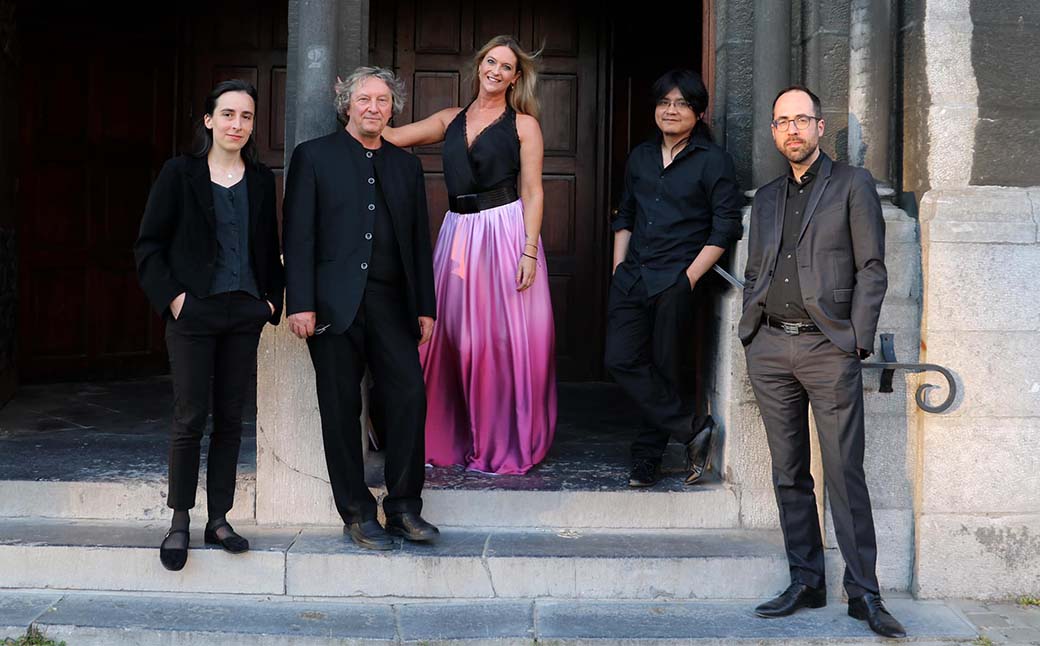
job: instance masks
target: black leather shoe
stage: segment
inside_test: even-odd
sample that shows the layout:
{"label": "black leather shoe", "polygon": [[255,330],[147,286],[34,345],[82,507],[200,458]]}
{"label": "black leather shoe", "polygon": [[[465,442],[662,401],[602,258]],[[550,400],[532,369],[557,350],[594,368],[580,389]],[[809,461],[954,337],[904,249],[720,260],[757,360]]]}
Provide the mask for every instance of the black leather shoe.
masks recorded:
{"label": "black leather shoe", "polygon": [[848,615],[856,619],[867,621],[872,631],[884,637],[899,638],[906,637],[906,632],[902,625],[890,614],[884,605],[882,598],[877,594],[867,593],[860,597],[850,598],[848,602]]}
{"label": "black leather shoe", "polygon": [[629,487],[649,487],[655,485],[659,478],[660,462],[658,461],[646,458],[638,458],[633,461],[633,465],[631,469],[629,483]]}
{"label": "black leather shoe", "polygon": [[717,434],[714,419],[710,416],[694,417],[693,424],[694,435],[686,445],[686,465],[688,472],[685,482],[686,485],[691,485],[701,481],[703,477],[711,472],[711,464],[715,449]]}
{"label": "black leather shoe", "polygon": [[781,595],[756,607],[755,614],[760,617],[767,618],[774,618],[788,616],[803,608],[823,608],[826,604],[826,587],[814,588],[798,582],[791,584]]}
{"label": "black leather shoe", "polygon": [[357,522],[353,522],[346,525],[344,530],[358,546],[367,549],[384,551],[394,549],[396,544],[392,537],[388,534],[376,519]]}
{"label": "black leather shoe", "polygon": [[[226,551],[235,554],[243,553],[249,550],[249,544],[247,540],[236,533],[227,521],[221,521],[214,525],[207,524],[204,534],[204,540],[206,544],[219,545]],[[226,527],[230,532],[228,536],[220,538],[216,530]]]}
{"label": "black leather shoe", "polygon": [[429,541],[439,536],[438,528],[426,521],[417,512],[404,512],[388,514],[386,520],[386,531],[393,535],[399,535],[410,541]]}
{"label": "black leather shoe", "polygon": [[189,535],[189,531],[184,529],[171,529],[167,533],[162,542],[160,548],[160,560],[162,564],[167,570],[176,571],[181,570],[185,566],[188,554],[188,547],[180,548],[171,548],[166,546],[168,539],[177,534]]}

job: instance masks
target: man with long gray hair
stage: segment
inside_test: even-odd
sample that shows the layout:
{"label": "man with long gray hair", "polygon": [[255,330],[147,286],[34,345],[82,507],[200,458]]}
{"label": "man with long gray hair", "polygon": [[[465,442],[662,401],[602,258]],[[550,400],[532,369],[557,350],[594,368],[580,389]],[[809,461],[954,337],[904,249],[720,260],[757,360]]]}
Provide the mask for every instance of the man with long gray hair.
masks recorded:
{"label": "man with long gray hair", "polygon": [[[387,69],[362,66],[336,85],[335,107],[347,124],[341,131],[297,145],[290,162],[284,206],[283,241],[287,280],[286,310],[291,331],[307,342],[314,368],[326,460],[336,506],[353,541],[363,548],[383,550],[393,548],[392,533],[417,542],[435,538],[439,531],[420,516],[424,477],[426,396],[417,347],[429,340],[434,325],[435,301],[431,247],[423,171],[418,158],[384,140],[381,135],[392,115],[401,111],[404,101],[403,82]],[[362,408],[360,385],[367,366],[384,391],[382,416],[386,431],[385,479],[388,492],[383,502],[387,529],[377,521],[377,504],[365,483],[360,415]]]}

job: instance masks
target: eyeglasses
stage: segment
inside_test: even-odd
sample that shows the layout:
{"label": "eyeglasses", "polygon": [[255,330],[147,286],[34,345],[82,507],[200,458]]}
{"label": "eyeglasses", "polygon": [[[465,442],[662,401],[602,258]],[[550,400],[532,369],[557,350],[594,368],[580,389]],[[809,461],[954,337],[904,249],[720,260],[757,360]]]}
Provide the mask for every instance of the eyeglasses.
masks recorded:
{"label": "eyeglasses", "polygon": [[798,130],[807,130],[813,119],[818,120],[819,117],[803,115],[798,115],[792,119],[781,119],[770,121],[773,128],[781,132],[787,132],[793,122]]}
{"label": "eyeglasses", "polygon": [[683,99],[680,99],[673,101],[666,99],[661,99],[656,102],[656,107],[666,109],[672,107],[676,108],[678,110],[688,110],[693,108],[690,103]]}

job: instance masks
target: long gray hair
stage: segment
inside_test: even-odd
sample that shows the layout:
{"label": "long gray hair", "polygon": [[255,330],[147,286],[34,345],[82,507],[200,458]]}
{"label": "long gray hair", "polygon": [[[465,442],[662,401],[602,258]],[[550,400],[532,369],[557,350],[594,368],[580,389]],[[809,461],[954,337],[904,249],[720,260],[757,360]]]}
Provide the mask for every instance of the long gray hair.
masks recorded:
{"label": "long gray hair", "polygon": [[341,81],[337,82],[334,87],[335,93],[334,106],[340,119],[345,121],[353,94],[360,83],[369,78],[375,78],[381,80],[389,87],[393,100],[393,114],[397,115],[403,110],[406,98],[405,85],[404,81],[396,76],[393,71],[385,68],[368,66],[362,66],[355,69],[351,74]]}

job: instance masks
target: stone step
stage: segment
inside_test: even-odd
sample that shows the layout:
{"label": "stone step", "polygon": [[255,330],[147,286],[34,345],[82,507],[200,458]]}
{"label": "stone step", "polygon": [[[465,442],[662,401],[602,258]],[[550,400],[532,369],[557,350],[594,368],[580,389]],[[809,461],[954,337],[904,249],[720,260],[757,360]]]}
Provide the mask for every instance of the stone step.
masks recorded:
{"label": "stone step", "polygon": [[[211,597],[135,596],[72,593],[48,594],[17,592],[0,594],[0,639],[24,634],[30,624],[51,638],[77,646],[108,646],[131,643],[137,646],[323,646],[423,644],[490,646],[553,644],[559,646],[618,644],[649,646],[673,644],[801,646],[806,644],[855,646],[882,643],[863,623],[846,616],[844,603],[833,603],[823,609],[801,612],[787,619],[765,620],[753,617],[748,601],[680,602],[517,600],[388,603],[284,599],[224,595]],[[907,628],[910,642],[935,646],[969,643],[977,637],[977,630],[946,603],[890,598],[888,606]]]}
{"label": "stone step", "polygon": [[[738,527],[740,522],[740,506],[737,491],[721,482],[682,488],[673,482],[663,482],[650,490],[533,490],[428,488],[424,493],[424,514],[436,523],[460,527],[540,527],[638,529],[709,529]],[[0,480],[0,518],[36,517],[62,519],[133,521],[167,520],[172,513],[166,505],[166,480],[149,478],[111,481],[44,481]],[[254,477],[239,478],[235,507],[228,517],[233,521],[251,521],[255,519],[256,482]],[[322,522],[330,524],[339,522],[329,496]],[[205,490],[201,487],[196,509],[205,510]],[[383,487],[372,487],[373,494],[380,497],[386,493]]]}
{"label": "stone step", "polygon": [[[663,530],[651,531],[442,528],[442,536],[433,544],[400,543],[395,551],[377,552],[360,549],[343,536],[341,527],[272,528],[241,525],[237,528],[252,542],[251,552],[236,556],[202,544],[201,528],[193,528],[192,545],[186,569],[174,574],[161,568],[157,547],[167,527],[159,523],[132,524],[24,519],[0,523],[0,588],[252,594],[356,598],[418,598],[701,599],[766,598],[784,589],[790,579],[779,532],[764,530]],[[828,551],[832,593],[840,594],[841,559],[832,549]]]}

